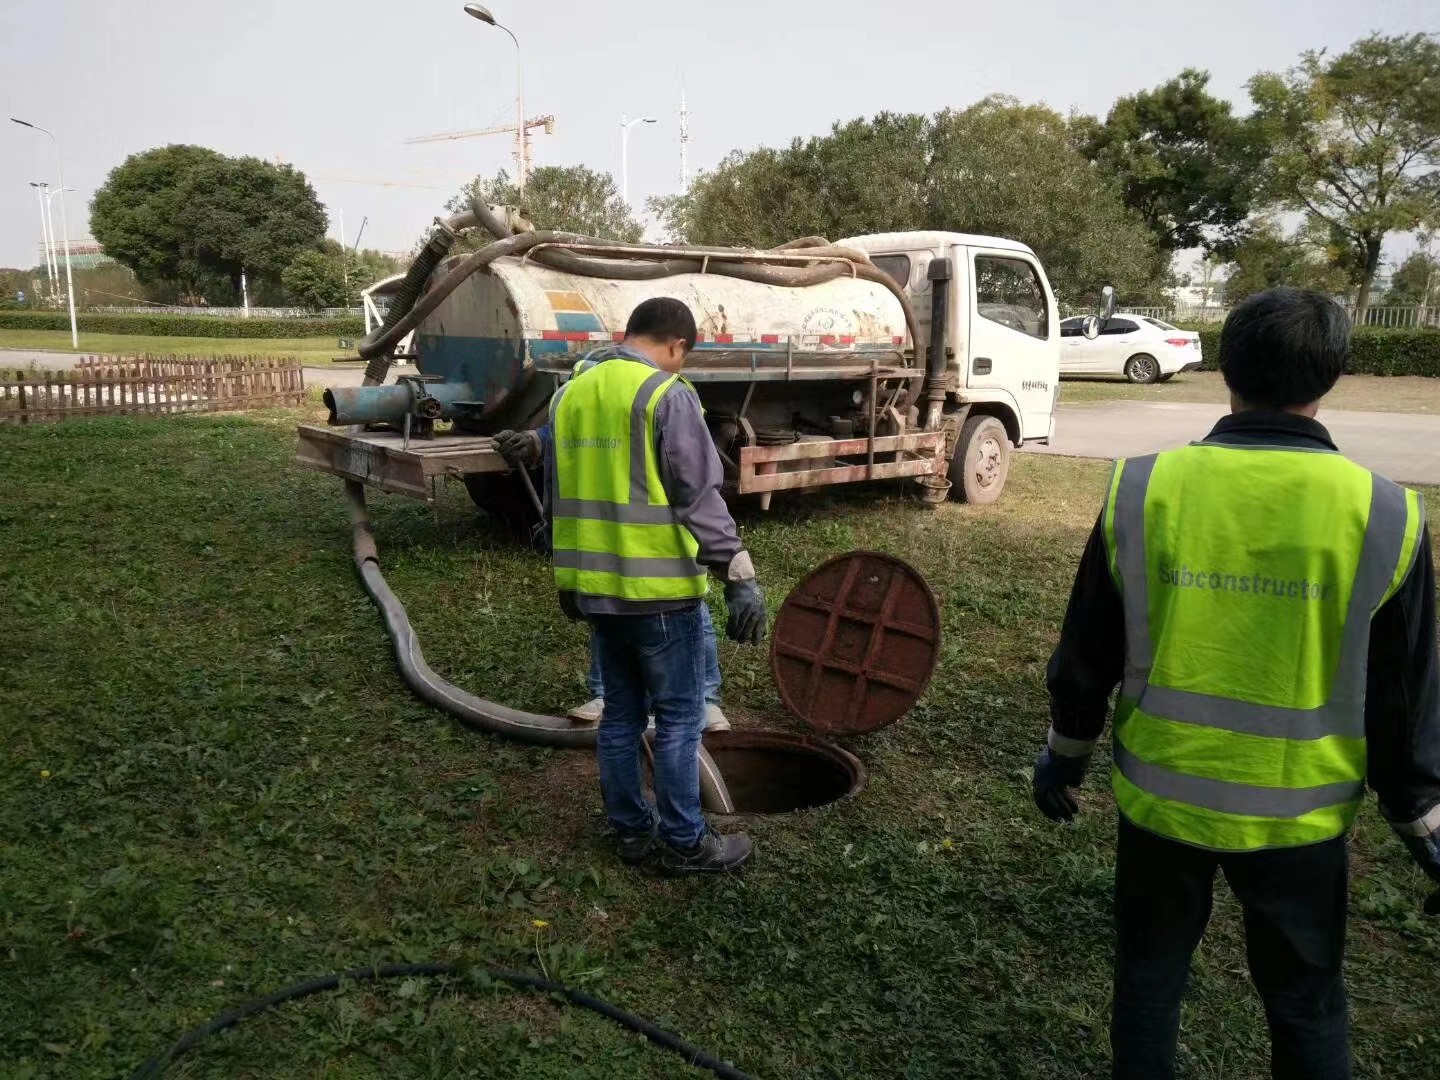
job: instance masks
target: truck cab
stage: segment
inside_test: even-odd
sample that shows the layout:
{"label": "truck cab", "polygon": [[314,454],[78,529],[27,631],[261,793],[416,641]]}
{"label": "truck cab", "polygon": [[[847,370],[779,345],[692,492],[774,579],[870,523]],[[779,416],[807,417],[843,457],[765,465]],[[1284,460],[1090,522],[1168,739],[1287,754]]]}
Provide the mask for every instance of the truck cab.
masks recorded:
{"label": "truck cab", "polygon": [[1028,441],[1047,442],[1053,434],[1059,382],[1060,335],[1058,306],[1042,265],[1032,249],[1011,239],[954,232],[925,231],[873,234],[844,238],[838,244],[863,250],[909,294],[924,339],[929,339],[936,287],[946,289],[944,340],[947,370],[944,412],[956,438],[949,479],[972,502],[991,502],[1003,488],[1010,448]]}

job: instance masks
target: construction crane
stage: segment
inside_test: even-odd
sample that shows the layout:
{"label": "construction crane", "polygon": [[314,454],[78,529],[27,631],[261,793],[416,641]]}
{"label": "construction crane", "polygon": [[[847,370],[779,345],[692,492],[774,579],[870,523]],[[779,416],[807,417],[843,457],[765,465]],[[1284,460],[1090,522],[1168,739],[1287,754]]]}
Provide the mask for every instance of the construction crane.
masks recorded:
{"label": "construction crane", "polygon": [[554,134],[555,118],[553,114],[545,114],[526,121],[523,136],[514,125],[503,125],[481,129],[456,131],[416,137],[404,140],[407,145],[457,140],[503,133],[510,133],[516,136],[516,147],[513,153],[517,170],[522,177],[528,175],[530,169],[529,130],[542,128],[545,134]]}

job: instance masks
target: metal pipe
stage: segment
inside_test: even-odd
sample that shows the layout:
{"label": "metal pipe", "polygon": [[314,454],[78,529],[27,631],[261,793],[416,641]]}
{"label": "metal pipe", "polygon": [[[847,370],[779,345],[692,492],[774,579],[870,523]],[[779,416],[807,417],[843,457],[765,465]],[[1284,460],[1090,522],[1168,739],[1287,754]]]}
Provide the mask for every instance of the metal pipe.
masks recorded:
{"label": "metal pipe", "polygon": [[953,273],[948,255],[930,260],[927,269],[927,278],[931,284],[932,302],[924,392],[927,404],[924,426],[928,431],[938,427],[947,393],[947,360],[949,285]]}
{"label": "metal pipe", "polygon": [[[405,416],[415,414],[418,402],[413,383],[403,380],[398,383],[378,386],[336,387],[325,389],[323,401],[329,413],[327,422],[332,425],[357,425],[381,422],[400,423]],[[434,415],[426,415],[428,419],[452,419],[463,412],[456,403],[472,400],[475,392],[469,383],[462,382],[422,384],[424,396],[437,401],[440,411]]]}

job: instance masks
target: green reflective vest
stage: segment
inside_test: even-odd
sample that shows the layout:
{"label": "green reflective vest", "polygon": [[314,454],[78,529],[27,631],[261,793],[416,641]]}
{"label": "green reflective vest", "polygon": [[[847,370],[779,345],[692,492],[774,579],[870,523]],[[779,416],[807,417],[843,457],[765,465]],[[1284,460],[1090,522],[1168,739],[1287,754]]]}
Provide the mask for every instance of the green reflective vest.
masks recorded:
{"label": "green reflective vest", "polygon": [[556,466],[551,479],[553,554],[556,584],[559,590],[632,601],[692,599],[704,596],[708,585],[706,571],[697,563],[698,543],[677,519],[660,480],[654,416],[657,404],[678,378],[633,359],[615,356],[589,366],[577,364],[575,376],[551,399],[551,419]]}
{"label": "green reflective vest", "polygon": [[1332,452],[1205,443],[1117,463],[1102,522],[1111,572],[1123,598],[1127,660],[1115,716],[1113,785],[1118,807],[1133,823],[1163,836],[1213,850],[1240,851],[1303,845],[1331,838],[1348,830],[1362,799],[1366,772],[1364,701],[1371,615],[1400,586],[1415,556],[1423,518],[1419,497]]}

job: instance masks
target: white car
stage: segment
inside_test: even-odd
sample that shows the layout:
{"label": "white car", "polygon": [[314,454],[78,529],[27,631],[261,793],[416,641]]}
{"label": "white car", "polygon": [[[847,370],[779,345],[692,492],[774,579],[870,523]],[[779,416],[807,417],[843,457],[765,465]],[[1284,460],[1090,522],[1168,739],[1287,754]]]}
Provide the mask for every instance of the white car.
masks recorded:
{"label": "white car", "polygon": [[1202,360],[1200,334],[1186,331],[1154,318],[1123,314],[1117,314],[1109,318],[1093,341],[1083,336],[1081,316],[1061,321],[1060,375],[1123,375],[1132,383],[1147,384],[1165,380],[1180,372],[1200,368]]}

